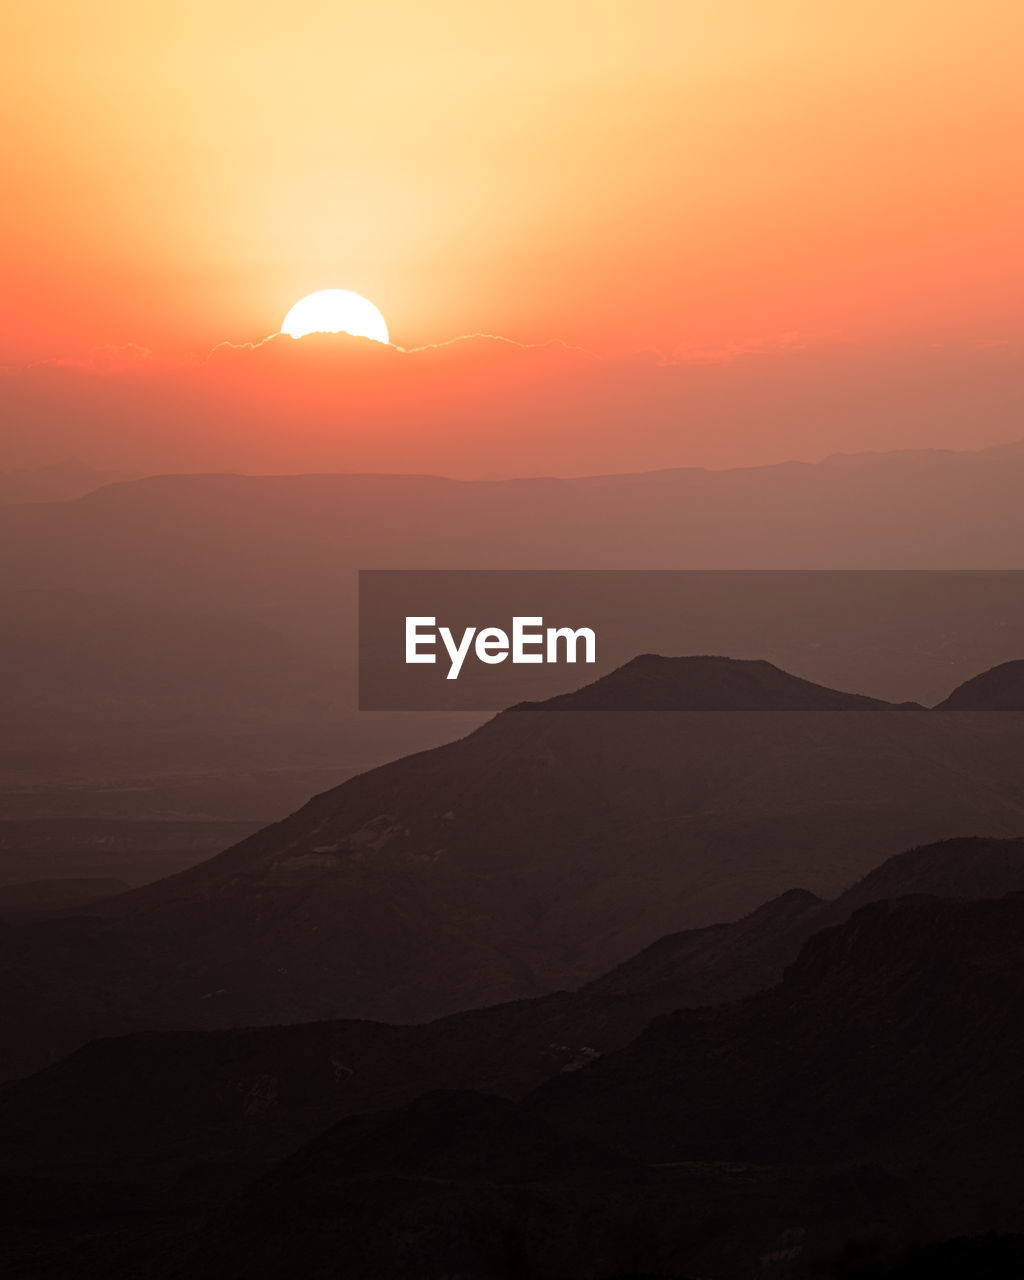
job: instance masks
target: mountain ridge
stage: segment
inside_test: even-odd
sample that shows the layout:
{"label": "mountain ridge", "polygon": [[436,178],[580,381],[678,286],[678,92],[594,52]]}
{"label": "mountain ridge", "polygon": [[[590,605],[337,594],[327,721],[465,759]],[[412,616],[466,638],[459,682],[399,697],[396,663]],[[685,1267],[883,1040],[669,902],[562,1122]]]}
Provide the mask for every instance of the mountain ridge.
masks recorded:
{"label": "mountain ridge", "polygon": [[951,711],[1024,711],[1024,658],[1006,662],[975,675],[960,685],[945,699],[937,705],[936,710]]}
{"label": "mountain ridge", "polygon": [[[993,899],[1024,891],[1024,838],[991,841],[970,836],[896,854],[833,901],[823,900],[801,889],[791,889],[738,921],[670,934],[576,990],[451,1015],[436,1022],[402,1027],[364,1021],[202,1031],[152,1031],[95,1041],[34,1076],[0,1089],[0,1134],[9,1148],[18,1134],[25,1149],[39,1151],[76,1133],[103,1146],[114,1139],[144,1142],[153,1131],[214,1123],[258,1124],[270,1112],[295,1108],[299,1099],[345,1114],[404,1102],[422,1088],[475,1088],[517,1097],[547,1078],[624,1047],[654,1019],[682,1007],[696,1008],[739,1001],[782,981],[811,936],[840,927],[865,906],[926,896],[962,901]],[[278,1080],[271,1093],[261,1096],[259,1081]],[[314,1123],[327,1113],[312,1110]]]}
{"label": "mountain ridge", "polygon": [[[886,705],[860,710],[619,711],[578,713],[554,705],[542,714],[535,708],[504,711],[465,737],[360,774],[198,866],[77,913],[0,930],[0,952],[12,977],[0,997],[0,1011],[29,1048],[7,1071],[29,1069],[40,1044],[58,1053],[91,1035],[172,1026],[216,1027],[348,1017],[410,1023],[581,985],[674,931],[740,917],[796,884],[830,898],[897,851],[963,831],[1014,837],[1024,829],[1024,717],[959,715]],[[803,692],[807,686],[766,663],[753,670]]]}
{"label": "mountain ridge", "polygon": [[[21,1176],[10,1201],[14,1238],[57,1267],[87,1222],[92,1236],[77,1258],[77,1276],[279,1276],[284,1270],[325,1277],[343,1253],[350,1275],[417,1278],[455,1269],[478,1280],[570,1275],[766,1276],[773,1280],[850,1276],[850,1260],[886,1269],[912,1246],[990,1230],[1021,1231],[1019,1144],[1024,891],[977,899],[912,896],[860,905],[843,921],[812,933],[777,982],[738,1001],[664,1013],[620,1049],[559,1071],[517,1100],[430,1074],[410,1078],[394,1106],[362,1109],[338,1119],[316,1105],[296,1124],[296,1104],[315,1090],[342,1095],[361,1075],[337,1055],[328,1025],[199,1036],[222,1051],[181,1074],[184,1049],[196,1033],[100,1042],[29,1081],[0,1090],[0,1182],[11,1161]],[[1024,840],[1010,850],[977,840],[903,854],[921,871],[934,855],[943,884],[956,864],[969,883],[978,859],[1024,874]],[[364,1026],[366,1034],[397,1036],[391,1063],[400,1061],[419,1029]],[[777,918],[814,903],[797,891],[755,913]],[[254,1037],[292,1043],[290,1052],[248,1059]],[[114,1160],[131,1191],[95,1176]],[[18,1213],[31,1225],[45,1212],[49,1232],[25,1237]],[[516,1043],[499,1023],[491,1028],[497,1054]],[[19,1160],[26,1142],[40,1172],[26,1178]],[[893,886],[908,872],[905,863],[879,878]],[[217,1122],[225,1106],[237,1117],[234,1128]]]}
{"label": "mountain ridge", "polygon": [[689,655],[674,657],[646,652],[578,690],[544,700],[518,704],[518,709],[538,709],[706,711],[922,710],[921,704],[910,702],[896,704],[858,694],[841,692],[790,674],[764,659],[739,659],[717,655]]}

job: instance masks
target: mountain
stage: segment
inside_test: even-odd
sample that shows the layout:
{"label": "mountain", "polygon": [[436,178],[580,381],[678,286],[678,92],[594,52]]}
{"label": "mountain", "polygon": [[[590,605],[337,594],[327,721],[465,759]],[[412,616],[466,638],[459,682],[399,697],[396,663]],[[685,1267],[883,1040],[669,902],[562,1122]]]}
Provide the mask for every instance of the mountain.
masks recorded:
{"label": "mountain", "polygon": [[[361,568],[607,569],[994,570],[1021,568],[1023,452],[1006,450],[969,453],[928,451],[834,457],[825,461],[717,471],[692,468],[635,475],[477,482],[404,475],[162,475],[108,485],[74,500],[0,508],[0,591],[9,625],[38,629],[21,591],[77,592],[81,626],[119,648],[118,612],[148,606],[169,616],[159,648],[194,647],[193,619],[221,618],[236,637],[232,645],[211,644],[201,681],[205,690],[234,686],[250,626],[256,651],[266,648],[265,628],[287,646],[310,689],[284,732],[275,677],[235,706],[197,696],[189,700],[190,718],[173,726],[174,738],[193,759],[202,747],[211,774],[235,766],[242,735],[261,744],[268,775],[292,766],[297,752],[314,753],[317,768],[334,765],[343,750],[356,770],[466,731],[481,718],[425,734],[423,714],[396,715],[368,724],[354,709],[356,571]],[[686,611],[674,636],[637,636],[618,662],[643,648],[765,658],[816,682],[889,700],[934,703],[960,680],[1024,652],[1024,621],[1014,595],[994,590],[986,572],[920,575],[892,572],[863,588],[847,573],[838,599],[830,590],[766,609],[759,593],[738,590],[734,608]],[[0,689],[0,719],[17,715],[18,745],[52,748],[64,745],[69,711],[99,703],[105,691],[86,669],[67,702],[34,685],[36,715],[27,717],[17,682]],[[153,687],[138,686],[136,657],[115,689],[117,717],[93,716],[93,731],[134,757],[151,743]],[[82,762],[64,765],[64,775],[80,788]],[[45,776],[55,778],[60,760],[50,759]],[[338,731],[324,740],[325,715]]]}
{"label": "mountain", "polygon": [[954,711],[1024,711],[1024,660],[1014,660],[999,665],[974,677],[960,685],[939,705],[939,709]]}
{"label": "mountain", "polygon": [[[355,777],[207,862],[66,919],[10,924],[0,934],[0,952],[11,978],[0,997],[0,1011],[31,1053],[7,1064],[9,1072],[23,1071],[93,1035],[170,1026],[207,1027],[361,1017],[406,1022],[577,986],[670,932],[736,918],[797,884],[818,895],[833,895],[898,850],[960,832],[1013,837],[1024,831],[1024,719],[906,709],[652,712],[569,710],[556,705],[507,710],[465,738]],[[717,663],[718,705],[746,681],[746,665]],[[806,701],[805,683],[756,667],[757,681]],[[684,688],[697,682],[684,659],[668,667]],[[828,706],[847,705],[845,695],[818,691]],[[614,681],[602,685],[602,697],[616,698]]]}
{"label": "mountain", "polygon": [[279,1153],[346,1115],[405,1104],[427,1090],[474,1089],[517,1098],[550,1078],[623,1048],[658,1017],[683,1007],[696,1008],[739,1000],[778,983],[812,934],[844,922],[865,904],[921,893],[965,901],[1024,891],[1024,840],[950,840],[896,855],[831,903],[793,889],[738,921],[670,935],[576,990],[460,1013],[424,1025],[395,1026],[361,1020],[214,1031],[161,1031],[93,1041],[64,1060],[0,1091],[0,1144],[9,1156],[47,1166],[59,1154],[119,1151],[124,1161],[141,1156],[152,1167],[152,1152],[175,1135],[171,1170],[213,1146],[248,1170],[254,1159]]}
{"label": "mountain", "polygon": [[828,1161],[948,1161],[1021,1165],[1014,1131],[1024,1116],[1015,1080],[1024,1062],[1024,1042],[1017,1013],[1024,994],[1024,893],[993,900],[954,901],[921,897],[874,903],[859,909],[843,924],[814,933],[777,987],[735,1005],[681,1012],[658,1019],[632,1044],[573,1075],[542,1086],[532,1101],[572,1131],[600,1132],[602,1140],[648,1162],[709,1158],[779,1164]]}
{"label": "mountain", "polygon": [[[760,657],[821,685],[890,701],[934,704],[960,681],[1024,653],[1024,598],[1004,571],[1020,565],[1022,452],[1004,450],[973,453],[927,451],[833,457],[822,462],[715,471],[692,468],[632,475],[471,482],[411,475],[166,475],[113,483],[71,500],[0,506],[0,721],[11,728],[0,756],[0,805],[7,809],[35,796],[35,816],[91,817],[116,792],[122,817],[150,819],[156,791],[173,817],[267,821],[339,778],[467,733],[484,720],[481,713],[357,711],[356,581],[360,568],[692,570],[679,609],[669,600],[656,633],[623,634],[626,644],[599,651],[599,675],[642,650]],[[495,706],[571,689],[571,676],[563,685],[496,698]],[[105,874],[99,864],[69,869],[68,875]],[[133,884],[149,877],[118,867],[115,872]],[[795,572],[751,575],[750,568]]]}
{"label": "mountain", "polygon": [[[228,590],[235,601],[291,587],[292,599],[355,567],[511,567],[670,568],[991,569],[1020,567],[1021,516],[1017,499],[1024,473],[1024,453],[924,451],[837,456],[816,464],[798,463],[717,471],[694,468],[631,475],[462,482],[424,475],[168,475],[109,485],[72,502],[0,512],[0,586],[23,585],[76,585],[85,590],[125,587],[209,600]],[[18,532],[33,537],[19,547],[8,538]],[[225,583],[224,565],[231,565],[236,576]]]}
{"label": "mountain", "polygon": [[[740,660],[716,656],[669,657],[644,653],[606,676],[571,693],[557,696],[539,705],[543,710],[638,711],[776,711],[849,711],[892,710],[892,705],[882,700],[833,690],[792,675],[763,660]],[[921,710],[919,703],[904,703],[903,708]]]}
{"label": "mountain", "polygon": [[924,1242],[1024,1228],[1020,1197],[1024,1165],[1017,1136],[1024,1119],[1019,1083],[1024,1051],[1019,1012],[1024,994],[1024,895],[973,903],[915,899],[864,907],[845,924],[812,937],[780,986],[739,1004],[679,1013],[658,1020],[628,1048],[544,1085],[518,1105],[467,1093],[430,1094],[402,1109],[346,1119],[286,1159],[201,1230],[177,1261],[178,1274],[271,1276],[296,1267],[308,1275],[326,1275],[329,1258],[345,1255],[348,1275],[408,1277],[456,1273],[486,1280],[516,1276],[841,1276],[873,1263],[879,1271]]}
{"label": "mountain", "polygon": [[[212,1031],[167,1030],[92,1041],[69,1057],[0,1091],[0,1136],[4,1150],[35,1162],[66,1150],[150,1151],[173,1133],[187,1152],[212,1144],[250,1152],[263,1141],[280,1155],[282,1138],[297,1141],[344,1115],[403,1104],[430,1089],[479,1089],[515,1098],[555,1074],[627,1044],[656,1016],[685,1005],[702,1005],[746,995],[776,981],[829,904],[796,889],[739,921],[673,935],[578,990],[463,1012],[426,1024],[398,1026],[359,1020]],[[1006,883],[1024,888],[1024,840],[1017,859],[1007,855]]]}
{"label": "mountain", "polygon": [[954,899],[996,898],[1015,891],[1024,891],[1021,874],[1024,869],[1024,838],[1008,840],[989,840],[967,837],[950,839],[925,847],[914,848],[889,858],[823,909],[821,919],[831,924],[838,923],[860,907],[874,902],[918,895],[928,895]]}
{"label": "mountain", "polygon": [[[120,1063],[120,1074],[83,1089],[72,1060],[0,1095],[6,1169],[22,1170],[5,1201],[7,1237],[27,1263],[21,1276],[79,1275],[176,1277],[329,1275],[343,1256],[347,1276],[407,1278],[457,1274],[479,1280],[521,1277],[765,1277],[770,1280],[822,1277],[934,1274],[945,1253],[933,1242],[1024,1229],[1019,1191],[1024,1169],[1017,1136],[1024,1118],[1018,1080],[1024,1067],[1024,893],[992,899],[952,900],[921,896],[873,903],[809,937],[780,983],[738,1002],[686,1009],[659,1017],[626,1047],[551,1078],[518,1102],[463,1088],[432,1089],[396,1108],[353,1114],[302,1141],[299,1126],[283,1130],[280,1116],[300,1099],[316,1101],[318,1059],[331,1045],[325,1026],[244,1033],[291,1043],[289,1074],[256,1076],[234,1104],[249,1126],[248,1142],[213,1118],[229,1092],[231,1064],[247,1061],[240,1033],[221,1033],[218,1069],[172,1079],[192,1036],[149,1047],[142,1038],[91,1047],[93,1060]],[[1015,1244],[963,1240],[945,1250],[962,1265],[1019,1257]],[[153,1117],[165,1098],[173,1112],[137,1144],[135,1164],[124,1155],[133,1112],[144,1094]],[[999,849],[963,846],[940,853],[947,870],[958,857],[969,876],[972,852],[997,858]],[[94,1142],[86,1159],[65,1131],[63,1149],[52,1138],[69,1119]],[[900,1259],[924,1245],[933,1270],[913,1272]],[[112,1128],[120,1087],[127,1111]],[[275,1143],[293,1150],[268,1166]],[[192,1110],[191,1129],[179,1127],[183,1104]],[[17,1164],[27,1146],[35,1165]],[[41,1142],[31,1143],[33,1113]]]}
{"label": "mountain", "polygon": [[138,477],[111,470],[96,470],[73,458],[56,464],[35,468],[23,468],[0,472],[0,505],[12,504],[62,502],[76,499],[109,484],[134,479]]}

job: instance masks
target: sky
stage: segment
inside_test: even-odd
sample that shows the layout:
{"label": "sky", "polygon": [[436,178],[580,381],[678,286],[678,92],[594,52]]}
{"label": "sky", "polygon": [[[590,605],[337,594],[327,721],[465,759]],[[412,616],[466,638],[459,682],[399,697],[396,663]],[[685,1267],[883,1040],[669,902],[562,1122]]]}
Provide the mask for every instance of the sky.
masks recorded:
{"label": "sky", "polygon": [[[605,3],[262,3],[39,3],[8,8],[0,33],[11,56],[3,83],[5,199],[0,206],[2,466],[49,462],[69,454],[130,467],[442,470],[477,474],[739,464],[858,448],[985,445],[1012,437],[1020,403],[1024,101],[1019,72],[1024,7],[1015,3],[742,0]],[[298,297],[328,287],[357,290],[379,306],[405,359],[377,360],[342,339],[310,354],[261,348]],[[441,355],[410,351],[481,333],[520,344],[456,343]]]}

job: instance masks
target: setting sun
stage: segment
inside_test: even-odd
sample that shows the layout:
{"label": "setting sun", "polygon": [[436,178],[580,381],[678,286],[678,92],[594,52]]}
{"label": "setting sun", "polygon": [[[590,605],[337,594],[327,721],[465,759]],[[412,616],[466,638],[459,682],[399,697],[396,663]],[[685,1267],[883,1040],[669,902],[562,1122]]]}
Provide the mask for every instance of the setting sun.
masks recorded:
{"label": "setting sun", "polygon": [[352,291],[339,289],[325,289],[306,295],[290,309],[282,323],[281,332],[297,339],[312,333],[345,333],[387,344],[390,340],[387,325],[380,311],[366,298]]}

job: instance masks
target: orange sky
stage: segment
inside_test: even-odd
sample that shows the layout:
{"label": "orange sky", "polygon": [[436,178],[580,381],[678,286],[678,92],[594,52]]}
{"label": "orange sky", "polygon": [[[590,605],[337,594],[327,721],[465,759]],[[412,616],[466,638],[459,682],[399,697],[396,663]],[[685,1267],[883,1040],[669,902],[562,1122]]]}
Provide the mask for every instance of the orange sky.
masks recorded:
{"label": "orange sky", "polygon": [[129,341],[175,355],[267,335],[299,295],[324,286],[355,288],[383,310],[395,341],[408,346],[481,330],[533,342],[554,335],[610,353],[649,347],[684,354],[803,338],[814,343],[1018,340],[1021,334],[1022,94],[1019,65],[1024,13],[1020,0],[851,0],[492,4],[443,2],[240,4],[212,0],[61,2],[9,6],[4,22],[6,149],[0,236],[5,302],[0,343],[6,362]]}

